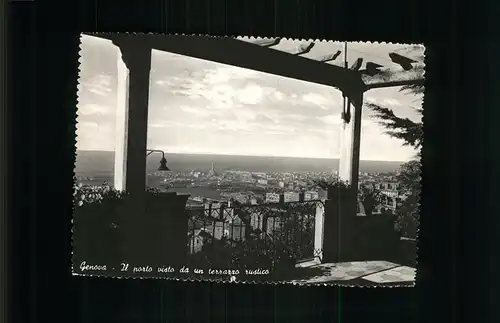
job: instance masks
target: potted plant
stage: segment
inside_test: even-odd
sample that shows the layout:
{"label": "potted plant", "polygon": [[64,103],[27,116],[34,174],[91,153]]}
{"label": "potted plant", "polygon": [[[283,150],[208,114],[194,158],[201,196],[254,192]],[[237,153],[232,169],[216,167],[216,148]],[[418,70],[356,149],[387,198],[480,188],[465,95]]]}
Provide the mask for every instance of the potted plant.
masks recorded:
{"label": "potted plant", "polygon": [[329,199],[336,199],[340,196],[344,196],[345,194],[349,194],[350,189],[351,187],[347,182],[340,180],[334,180],[330,181],[324,180],[320,180],[315,182],[316,186],[323,192],[322,194],[324,196],[326,192],[326,198]]}
{"label": "potted plant", "polygon": [[362,185],[361,184],[359,192],[359,201],[363,204],[365,211],[365,216],[371,216],[376,208],[381,205],[382,199],[381,192],[372,186]]}

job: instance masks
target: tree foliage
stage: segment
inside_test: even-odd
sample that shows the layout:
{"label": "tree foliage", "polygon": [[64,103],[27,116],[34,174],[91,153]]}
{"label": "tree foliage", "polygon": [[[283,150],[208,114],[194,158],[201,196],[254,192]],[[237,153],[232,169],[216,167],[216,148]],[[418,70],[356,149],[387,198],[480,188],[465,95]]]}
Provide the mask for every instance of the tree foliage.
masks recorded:
{"label": "tree foliage", "polygon": [[73,193],[73,200],[74,208],[78,208],[90,203],[100,203],[105,200],[114,199],[119,199],[125,196],[126,193],[114,189],[111,185],[107,183],[103,183],[102,185],[85,185],[81,183],[75,183]]}
{"label": "tree foliage", "polygon": [[420,190],[421,186],[420,182],[421,178],[421,164],[419,160],[412,160],[402,165],[397,176],[398,181],[404,193],[409,194],[412,192]]}
{"label": "tree foliage", "polygon": [[[423,122],[417,122],[396,115],[392,109],[368,102],[367,107],[373,111],[374,115],[387,130],[386,133],[391,136],[402,140],[404,145],[414,147],[417,151],[417,155],[414,160],[408,162],[402,165],[397,176],[405,197],[396,211],[396,228],[404,235],[412,238],[416,238],[419,219],[420,204],[421,178],[421,150],[423,142]],[[409,85],[401,88],[400,91],[415,95],[422,95],[425,90],[424,85]],[[421,116],[423,113],[423,107],[414,108]],[[424,72],[422,68],[422,77]]]}
{"label": "tree foliage", "polygon": [[[122,199],[130,195],[126,192],[120,191],[115,189],[111,184],[105,182],[99,185],[92,185],[79,183],[75,183],[73,190],[73,205],[75,209],[91,203],[101,203],[105,201]],[[152,188],[148,187],[145,192],[152,194],[156,194],[160,193],[160,190],[156,188]]]}
{"label": "tree foliage", "polygon": [[382,195],[380,191],[371,186],[362,185],[358,192],[358,196],[360,201],[363,205],[367,216],[370,216],[377,207],[381,205],[382,201]]}

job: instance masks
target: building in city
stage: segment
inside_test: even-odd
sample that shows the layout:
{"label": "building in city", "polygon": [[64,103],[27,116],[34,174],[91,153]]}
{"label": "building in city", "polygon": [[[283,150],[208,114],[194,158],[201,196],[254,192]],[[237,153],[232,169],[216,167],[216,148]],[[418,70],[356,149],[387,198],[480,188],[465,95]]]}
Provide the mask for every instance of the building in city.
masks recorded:
{"label": "building in city", "polygon": [[283,199],[285,203],[290,202],[295,202],[304,201],[304,193],[300,192],[286,192],[282,195],[284,195],[284,198]]}
{"label": "building in city", "polygon": [[280,203],[282,199],[282,195],[277,193],[266,193],[265,199],[266,203]]}
{"label": "building in city", "polygon": [[244,194],[239,194],[235,196],[235,200],[240,203],[243,204],[248,204],[250,201],[249,196],[248,196]]}
{"label": "building in city", "polygon": [[320,199],[319,194],[318,192],[312,191],[308,191],[304,193],[304,200],[307,201],[314,200],[318,200]]}
{"label": "building in city", "polygon": [[307,182],[305,181],[297,181],[297,185],[300,187],[305,187],[307,186]]}
{"label": "building in city", "polygon": [[266,185],[268,184],[268,180],[266,179],[260,178],[262,179],[259,179],[258,178],[257,183],[262,185]]}

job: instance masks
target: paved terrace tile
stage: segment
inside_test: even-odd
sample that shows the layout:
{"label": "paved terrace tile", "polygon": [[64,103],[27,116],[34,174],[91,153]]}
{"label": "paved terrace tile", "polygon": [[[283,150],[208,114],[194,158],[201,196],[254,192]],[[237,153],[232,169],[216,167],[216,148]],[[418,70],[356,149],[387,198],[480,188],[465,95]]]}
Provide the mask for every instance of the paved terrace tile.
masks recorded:
{"label": "paved terrace tile", "polygon": [[406,282],[415,280],[416,270],[417,269],[405,266],[401,266],[396,268],[395,268],[376,273],[363,277],[362,278],[369,281],[376,283],[381,284],[392,282]]}
{"label": "paved terrace tile", "polygon": [[[405,267],[399,271],[394,269],[402,268],[403,266],[393,263],[385,261],[365,261],[363,262],[355,262],[333,263],[319,264],[311,263],[310,265],[303,263],[298,265],[297,267],[308,268],[315,268],[320,269],[323,273],[322,275],[306,279],[293,281],[296,283],[304,283],[308,284],[321,283],[327,283],[336,281],[341,282],[348,283],[348,281],[363,277],[369,277],[373,283],[401,282],[407,280],[413,281],[416,274],[411,275],[410,269],[414,269],[409,267]],[[394,270],[389,271],[387,275],[377,276],[370,277],[373,275],[384,273],[389,270]]]}

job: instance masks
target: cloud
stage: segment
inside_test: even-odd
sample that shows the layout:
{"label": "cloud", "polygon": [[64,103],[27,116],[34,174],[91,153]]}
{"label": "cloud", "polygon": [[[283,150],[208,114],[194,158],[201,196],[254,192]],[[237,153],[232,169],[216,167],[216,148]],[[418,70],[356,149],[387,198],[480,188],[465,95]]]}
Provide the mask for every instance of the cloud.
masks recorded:
{"label": "cloud", "polygon": [[283,135],[297,134],[297,130],[293,126],[285,125],[280,125],[274,124],[276,125],[260,126],[262,129],[264,134]]}
{"label": "cloud", "polygon": [[236,109],[235,108],[234,115],[237,120],[244,121],[249,121],[254,120],[257,118],[257,114],[254,109],[247,107],[240,107]]}
{"label": "cloud", "polygon": [[229,66],[217,66],[211,69],[206,69],[204,72],[203,82],[210,84],[225,84],[237,80],[248,80],[254,78],[258,79],[261,73],[252,70],[241,68],[237,68]]}
{"label": "cloud", "polygon": [[84,105],[80,105],[78,111],[78,115],[81,116],[86,115],[84,116],[93,115],[108,115],[113,114],[114,111],[110,107],[96,104],[82,104]]}
{"label": "cloud", "polygon": [[238,96],[238,101],[243,104],[247,104],[254,105],[262,102],[264,94],[264,93],[263,89],[259,86],[255,84],[250,84],[245,87],[237,92]]}
{"label": "cloud", "polygon": [[383,100],[383,104],[385,105],[392,106],[392,107],[401,105],[399,101],[396,99],[390,98],[386,98]]}
{"label": "cloud", "polygon": [[265,114],[261,113],[257,114],[255,118],[255,122],[258,123],[268,125],[273,125],[279,123],[278,121],[272,118],[271,118]]}
{"label": "cloud", "polygon": [[286,95],[284,93],[277,90],[273,90],[275,91],[272,91],[273,98],[278,101],[281,101],[286,100]]}
{"label": "cloud", "polygon": [[316,93],[307,93],[302,96],[302,100],[306,102],[311,103],[325,109],[325,105],[329,103],[327,99],[323,95]]}
{"label": "cloud", "polygon": [[[226,109],[245,104],[249,104],[254,105],[262,102],[267,90],[254,83],[242,84],[234,84],[233,82],[223,83],[218,78],[218,82],[209,81],[203,81],[197,82],[193,79],[189,80],[177,80],[173,79],[163,79],[155,82],[156,84],[166,88],[170,92],[175,95],[185,96],[192,100],[198,100],[202,99],[211,106],[216,109]],[[176,82],[185,82],[182,84],[176,84]]]}
{"label": "cloud", "polygon": [[77,124],[77,132],[76,130],[77,139],[76,146],[77,150],[114,150],[115,143],[114,132],[114,127],[111,125],[104,125],[97,122],[91,122],[79,121]]}
{"label": "cloud", "polygon": [[328,116],[318,117],[318,119],[327,124],[332,125],[339,125],[341,124],[341,120],[340,116],[330,115],[326,115]]}
{"label": "cloud", "polygon": [[205,117],[210,115],[210,112],[206,109],[202,107],[201,108],[197,107],[184,106],[180,106],[180,110],[184,111],[185,112],[193,114],[197,116],[201,116]]}
{"label": "cloud", "polygon": [[305,121],[309,119],[310,119],[310,117],[306,115],[298,114],[290,113],[292,114],[286,114],[283,116],[285,120],[286,119],[302,122],[300,121]]}
{"label": "cloud", "polygon": [[204,130],[208,128],[209,127],[205,124],[197,123],[196,124],[190,123],[185,123],[173,121],[158,120],[154,122],[148,123],[148,127],[151,128],[170,128],[189,129],[193,129]]}
{"label": "cloud", "polygon": [[251,126],[250,124],[244,121],[238,120],[217,120],[216,123],[218,127],[218,129],[225,130],[231,130],[235,131],[242,130],[248,130],[252,127]]}

